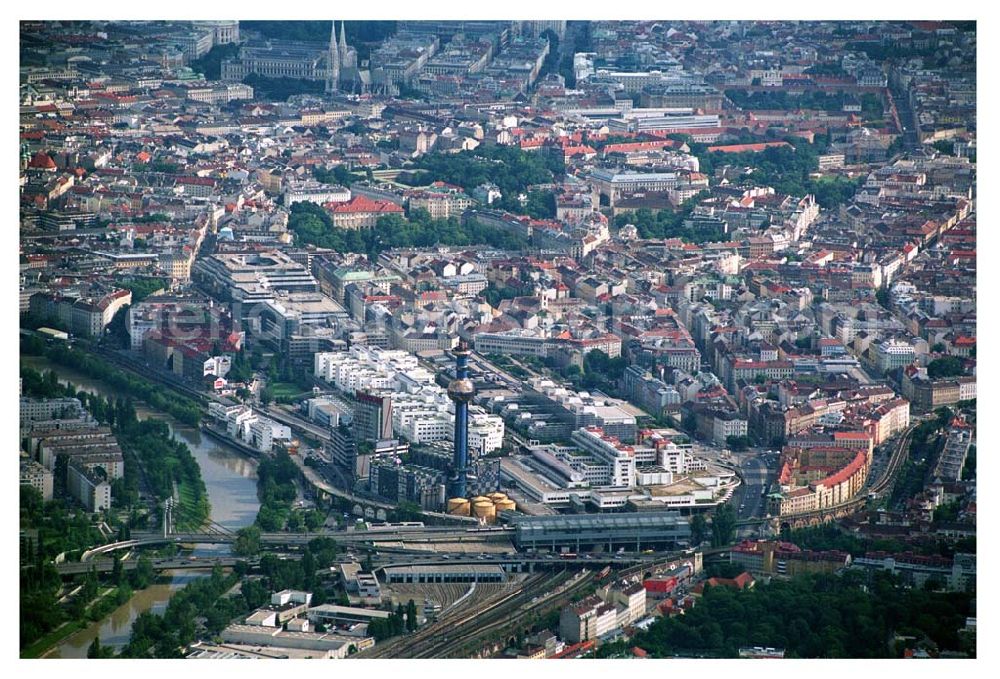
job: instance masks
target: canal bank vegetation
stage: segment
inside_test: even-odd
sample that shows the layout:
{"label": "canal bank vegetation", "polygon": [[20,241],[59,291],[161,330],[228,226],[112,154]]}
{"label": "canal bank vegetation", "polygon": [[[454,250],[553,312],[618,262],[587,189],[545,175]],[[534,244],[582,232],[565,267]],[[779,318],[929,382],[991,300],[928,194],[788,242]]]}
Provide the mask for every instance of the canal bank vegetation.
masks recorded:
{"label": "canal bank vegetation", "polygon": [[155,581],[155,573],[149,558],[140,558],[136,567],[126,574],[122,562],[117,560],[111,574],[102,580],[94,570],[65,583],[49,557],[60,544],[58,536],[65,536],[67,543],[87,542],[94,544],[101,541],[100,536],[85,514],[75,512],[69,515],[59,500],[50,502],[40,511],[41,497],[36,489],[21,486],[21,505],[22,527],[26,523],[37,527],[23,531],[30,537],[22,539],[20,554],[20,608],[19,613],[21,658],[38,657],[66,637],[105,617],[116,608],[129,601],[135,590],[144,589]]}
{"label": "canal bank vegetation", "polygon": [[47,344],[39,338],[21,338],[21,354],[43,356],[54,363],[78,371],[89,377],[106,383],[119,393],[143,400],[151,407],[168,413],[181,422],[190,426],[197,426],[200,422],[202,411],[198,403],[165,387],[139,377],[118,368],[104,360],[87,352],[65,345]]}
{"label": "canal bank vegetation", "polygon": [[[22,392],[27,395],[46,398],[73,396],[79,398],[86,409],[97,421],[111,427],[122,450],[125,463],[125,473],[122,478],[114,480],[112,488],[113,504],[119,508],[128,508],[138,504],[140,483],[144,484],[160,503],[174,496],[178,503],[174,513],[178,529],[195,529],[201,526],[209,516],[209,504],[206,490],[197,461],[186,444],[172,437],[165,421],[153,418],[138,421],[132,399],[113,399],[77,390],[72,384],[61,385],[54,371],[42,373],[28,366],[21,366]],[[87,545],[100,544],[101,539]],[[137,514],[133,511],[129,515],[130,519]]]}
{"label": "canal bank vegetation", "polygon": [[286,529],[293,532],[314,531],[322,527],[325,521],[325,513],[312,509],[304,510],[293,506],[297,496],[296,483],[300,473],[298,467],[286,451],[280,449],[271,456],[262,456],[257,470],[258,497],[261,503],[255,524],[264,532],[272,532]]}
{"label": "canal bank vegetation", "polygon": [[292,509],[292,505],[297,495],[295,481],[298,475],[298,469],[286,451],[280,450],[270,456],[262,456],[257,470],[258,480],[258,497],[261,503],[255,523],[265,532],[279,531],[284,528]]}
{"label": "canal bank vegetation", "polygon": [[[258,567],[259,575],[249,575],[249,565],[241,560],[228,575],[218,564],[213,568],[211,576],[194,581],[173,595],[163,616],[147,612],[140,614],[133,625],[131,639],[118,656],[124,658],[157,658],[166,659],[183,657],[185,647],[197,639],[212,639],[217,637],[228,624],[245,616],[268,603],[272,592],[288,589],[296,589],[311,592],[313,605],[334,602],[346,605],[348,601],[345,594],[322,582],[322,576],[337,559],[337,546],[333,539],[320,537],[309,541],[299,559],[288,559],[269,553],[262,555]],[[230,593],[238,585],[238,593]]]}
{"label": "canal bank vegetation", "polygon": [[178,499],[174,511],[176,526],[179,530],[197,529],[208,519],[210,508],[206,490],[198,464],[186,444],[171,437],[167,424],[163,420],[149,419],[137,421],[132,410],[132,419],[121,420],[117,431],[119,443],[123,449],[128,448],[141,462],[145,479],[150,489],[160,502],[174,496]]}
{"label": "canal bank vegetation", "polygon": [[196,580],[174,594],[162,616],[147,611],[140,614],[133,624],[130,641],[122,650],[119,657],[128,658],[183,658],[183,648],[195,640],[198,629],[197,618],[205,618],[204,625],[209,635],[217,635],[230,619],[250,611],[241,597],[223,597],[239,580],[239,575],[235,572],[225,575],[221,567],[215,566],[210,577]]}

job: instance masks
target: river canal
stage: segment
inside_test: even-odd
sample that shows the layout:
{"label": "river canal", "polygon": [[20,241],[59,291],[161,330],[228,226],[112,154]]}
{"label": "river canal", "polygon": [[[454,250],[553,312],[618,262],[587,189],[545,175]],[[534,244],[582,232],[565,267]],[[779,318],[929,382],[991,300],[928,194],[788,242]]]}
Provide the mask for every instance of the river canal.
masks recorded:
{"label": "river canal", "polygon": [[[256,492],[256,463],[234,450],[203,434],[199,429],[182,424],[166,413],[152,410],[143,404],[136,403],[137,418],[155,417],[166,422],[173,436],[187,444],[199,465],[211,506],[210,518],[231,531],[252,524],[260,507]],[[66,638],[43,657],[57,658],[84,658],[93,639],[99,635],[101,644],[118,650],[128,643],[133,621],[144,611],[163,612],[172,593],[196,578],[205,576],[208,572],[187,570],[164,573],[172,580],[168,583],[156,584],[135,594],[130,600],[115,610],[102,621],[96,622]],[[61,382],[70,382],[79,390],[114,398],[118,395],[106,385],[73,370],[52,363],[43,357],[21,356],[22,363],[38,370],[55,370]],[[201,546],[192,552],[199,556],[214,556],[228,553],[228,545]]]}

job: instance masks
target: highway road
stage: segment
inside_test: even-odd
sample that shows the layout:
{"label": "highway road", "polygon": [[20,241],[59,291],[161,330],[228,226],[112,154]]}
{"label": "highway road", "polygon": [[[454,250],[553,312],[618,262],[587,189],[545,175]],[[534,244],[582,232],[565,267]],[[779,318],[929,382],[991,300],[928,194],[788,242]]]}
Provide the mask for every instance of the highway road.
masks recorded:
{"label": "highway road", "polygon": [[[764,494],[769,484],[773,482],[777,474],[777,456],[766,452],[752,453],[739,459],[739,468],[743,482],[734,493],[731,503],[736,513],[738,521],[761,518],[766,515],[767,509]],[[758,528],[750,526],[743,526],[738,531],[738,537],[746,537],[758,534]]]}

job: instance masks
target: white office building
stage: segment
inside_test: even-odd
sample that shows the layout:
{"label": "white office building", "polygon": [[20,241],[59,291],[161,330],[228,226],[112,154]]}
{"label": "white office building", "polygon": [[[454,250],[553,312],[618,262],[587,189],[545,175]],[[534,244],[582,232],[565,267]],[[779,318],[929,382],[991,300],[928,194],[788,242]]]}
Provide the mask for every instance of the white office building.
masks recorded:
{"label": "white office building", "polygon": [[608,481],[605,485],[616,487],[633,487],[635,478],[636,465],[632,447],[624,445],[617,439],[606,435],[601,429],[594,427],[590,427],[572,432],[571,439],[580,449],[608,468]]}

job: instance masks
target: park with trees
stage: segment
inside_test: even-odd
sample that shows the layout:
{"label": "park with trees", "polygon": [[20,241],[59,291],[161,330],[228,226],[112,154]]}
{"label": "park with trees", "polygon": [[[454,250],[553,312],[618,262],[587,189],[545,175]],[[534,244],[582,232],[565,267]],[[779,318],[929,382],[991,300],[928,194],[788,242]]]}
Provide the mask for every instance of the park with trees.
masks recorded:
{"label": "park with trees", "polygon": [[380,217],[374,227],[365,229],[343,229],[335,227],[329,212],[320,206],[307,202],[298,202],[291,206],[288,227],[305,243],[342,252],[364,253],[374,258],[382,251],[393,248],[416,247],[431,247],[439,245],[486,245],[507,250],[520,250],[529,246],[526,236],[495,227],[486,226],[475,220],[463,221],[456,217],[432,219],[427,211],[420,209],[411,211],[408,219],[394,214]]}
{"label": "park with trees", "polygon": [[564,158],[560,153],[536,152],[526,152],[511,146],[480,146],[473,150],[450,154],[426,154],[414,162],[413,184],[421,187],[435,181],[441,181],[461,187],[467,194],[482,184],[496,184],[503,196],[493,207],[524,215],[524,208],[517,199],[520,194],[527,195],[529,186],[560,182],[565,172]]}

